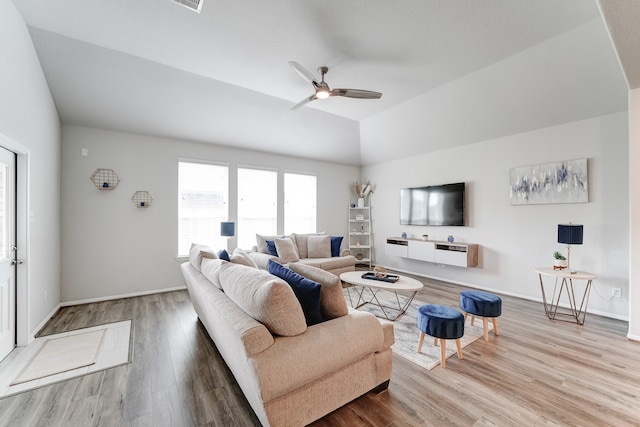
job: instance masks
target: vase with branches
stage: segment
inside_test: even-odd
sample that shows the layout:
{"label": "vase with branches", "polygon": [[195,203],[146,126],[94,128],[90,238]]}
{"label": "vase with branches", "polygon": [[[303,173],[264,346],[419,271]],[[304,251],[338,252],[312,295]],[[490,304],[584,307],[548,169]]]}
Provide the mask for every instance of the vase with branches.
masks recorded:
{"label": "vase with branches", "polygon": [[356,195],[357,199],[357,207],[361,208],[364,207],[364,203],[365,199],[369,194],[373,193],[373,188],[370,182],[361,185],[357,180],[353,185],[353,190]]}

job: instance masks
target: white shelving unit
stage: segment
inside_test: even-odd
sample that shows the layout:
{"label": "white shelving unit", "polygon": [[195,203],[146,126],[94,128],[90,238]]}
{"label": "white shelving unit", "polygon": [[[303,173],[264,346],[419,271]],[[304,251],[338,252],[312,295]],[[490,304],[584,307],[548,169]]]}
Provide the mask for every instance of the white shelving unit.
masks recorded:
{"label": "white shelving unit", "polygon": [[356,258],[356,264],[368,264],[371,269],[373,259],[373,241],[371,215],[371,206],[355,207],[349,207],[349,250]]}

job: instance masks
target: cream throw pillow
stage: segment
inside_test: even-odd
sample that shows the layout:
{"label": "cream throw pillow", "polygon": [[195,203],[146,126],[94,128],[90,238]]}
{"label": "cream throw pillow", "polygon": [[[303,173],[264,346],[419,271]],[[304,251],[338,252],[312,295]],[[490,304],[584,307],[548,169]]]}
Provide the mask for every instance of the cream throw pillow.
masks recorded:
{"label": "cream throw pillow", "polygon": [[232,263],[239,264],[258,269],[258,267],[254,260],[243,250],[240,248],[236,248],[231,255],[230,259]]}
{"label": "cream throw pillow", "polygon": [[288,264],[289,269],[321,285],[320,294],[320,300],[321,312],[323,316],[327,320],[347,315],[348,313],[348,307],[342,289],[342,283],[338,276],[318,268],[301,263]]}
{"label": "cream throw pillow", "polygon": [[296,246],[293,241],[289,238],[276,238],[274,241],[278,257],[283,265],[291,262],[298,262],[300,259],[297,252]]}
{"label": "cream throw pillow", "polygon": [[308,236],[307,238],[308,258],[331,258],[331,238],[328,234],[323,236]]}

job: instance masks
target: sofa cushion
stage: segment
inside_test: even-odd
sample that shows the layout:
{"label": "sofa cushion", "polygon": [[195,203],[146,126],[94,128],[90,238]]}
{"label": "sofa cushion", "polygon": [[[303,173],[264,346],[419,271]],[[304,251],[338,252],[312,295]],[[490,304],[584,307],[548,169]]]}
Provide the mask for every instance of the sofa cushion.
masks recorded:
{"label": "sofa cushion", "polygon": [[222,288],[219,277],[220,270],[222,265],[229,263],[222,259],[218,259],[204,258],[201,265],[201,273],[215,286],[219,289],[223,289]]}
{"label": "sofa cushion", "polygon": [[301,306],[306,320],[307,326],[311,326],[325,321],[321,313],[320,296],[321,288],[320,284],[298,274],[286,267],[273,261],[269,261],[268,267],[268,272],[284,280],[292,287],[293,291]]}
{"label": "sofa cushion", "polygon": [[307,238],[308,258],[320,258],[331,257],[331,237],[327,235],[322,236],[310,236]]}
{"label": "sofa cushion", "polygon": [[210,247],[206,245],[193,243],[191,246],[189,254],[189,261],[194,267],[197,271],[201,271],[201,265],[203,256],[201,252],[206,252],[212,254],[214,254]]}
{"label": "sofa cushion", "polygon": [[311,258],[301,259],[299,262],[309,266],[312,266],[327,271],[336,270],[355,266],[355,257],[350,255],[348,256],[335,257],[321,258]]}
{"label": "sofa cushion", "polygon": [[254,260],[243,250],[240,248],[236,248],[233,252],[230,261],[235,264],[239,264],[258,269],[258,267]]}
{"label": "sofa cushion", "polygon": [[283,263],[295,262],[299,261],[299,257],[297,251],[296,246],[292,239],[288,238],[284,238],[280,239],[279,238],[274,240],[277,253],[276,255],[281,261]]}
{"label": "sofa cushion", "polygon": [[332,257],[336,257],[340,256],[340,250],[343,238],[343,236],[331,236],[331,255]]}
{"label": "sofa cushion", "polygon": [[323,317],[327,320],[343,316],[348,314],[348,307],[342,289],[342,283],[338,276],[318,268],[303,264],[298,262],[289,264],[288,267],[293,271],[321,285],[320,292],[320,306]]}
{"label": "sofa cushion", "polygon": [[299,258],[303,259],[308,257],[307,240],[308,236],[315,236],[324,235],[326,232],[320,232],[318,233],[310,233],[302,234],[294,233],[291,235],[297,247],[298,253]]}
{"label": "sofa cushion", "polygon": [[292,289],[287,283],[263,270],[259,270],[242,265],[237,265],[230,264],[221,269],[219,275],[221,285],[226,295],[248,314],[266,326],[272,334],[284,336],[293,336],[303,333],[307,327],[303,311]]}
{"label": "sofa cushion", "polygon": [[218,258],[219,258],[228,262],[231,262],[230,257],[227,250],[225,249],[221,249],[218,253]]}

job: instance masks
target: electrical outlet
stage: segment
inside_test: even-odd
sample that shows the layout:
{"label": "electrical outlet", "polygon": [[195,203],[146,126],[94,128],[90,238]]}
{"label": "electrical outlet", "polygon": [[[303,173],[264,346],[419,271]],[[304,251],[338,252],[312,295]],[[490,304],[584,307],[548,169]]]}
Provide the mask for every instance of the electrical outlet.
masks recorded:
{"label": "electrical outlet", "polygon": [[612,288],[612,297],[616,298],[620,298],[622,297],[621,292],[621,288]]}

